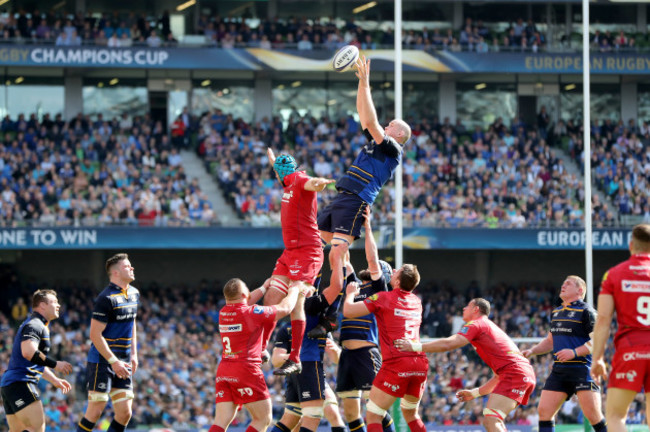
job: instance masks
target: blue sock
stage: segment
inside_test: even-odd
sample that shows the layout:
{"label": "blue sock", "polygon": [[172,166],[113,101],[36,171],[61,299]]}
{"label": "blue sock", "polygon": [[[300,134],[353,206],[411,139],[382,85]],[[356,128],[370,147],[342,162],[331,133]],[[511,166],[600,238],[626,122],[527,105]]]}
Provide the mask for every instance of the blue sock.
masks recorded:
{"label": "blue sock", "polygon": [[348,423],[348,427],[350,432],[366,432],[365,422],[364,424],[363,418],[359,418]]}
{"label": "blue sock", "polygon": [[92,422],[88,420],[84,417],[83,417],[77,425],[76,432],[92,432],[93,428],[94,428],[96,423]]}
{"label": "blue sock", "polygon": [[555,424],[553,420],[549,421],[539,421],[538,426],[539,424],[539,432],[554,432],[555,430]]}
{"label": "blue sock", "polygon": [[382,423],[383,431],[386,432],[395,432],[395,425],[393,420],[389,413],[387,412],[384,417],[383,416]]}

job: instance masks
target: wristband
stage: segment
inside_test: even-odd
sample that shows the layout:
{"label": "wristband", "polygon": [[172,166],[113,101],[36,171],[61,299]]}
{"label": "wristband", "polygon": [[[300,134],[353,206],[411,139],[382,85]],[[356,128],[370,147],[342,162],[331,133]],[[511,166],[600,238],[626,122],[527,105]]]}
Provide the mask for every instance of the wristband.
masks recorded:
{"label": "wristband", "polygon": [[412,345],[413,351],[416,352],[422,352],[422,343],[418,342],[413,342]]}
{"label": "wristband", "polygon": [[107,362],[111,365],[117,362],[118,360],[116,356],[114,355],[111,356],[111,357],[107,359]]}
{"label": "wristband", "polygon": [[34,354],[30,361],[35,364],[39,366],[43,366],[51,368],[55,368],[57,364],[57,361],[48,357],[43,353],[37,349]]}
{"label": "wristband", "polygon": [[576,349],[572,349],[572,350],[574,354],[574,358],[577,358],[578,356]]}
{"label": "wristband", "polygon": [[470,394],[474,400],[475,399],[481,397],[481,395],[478,387],[471,390],[470,389]]}

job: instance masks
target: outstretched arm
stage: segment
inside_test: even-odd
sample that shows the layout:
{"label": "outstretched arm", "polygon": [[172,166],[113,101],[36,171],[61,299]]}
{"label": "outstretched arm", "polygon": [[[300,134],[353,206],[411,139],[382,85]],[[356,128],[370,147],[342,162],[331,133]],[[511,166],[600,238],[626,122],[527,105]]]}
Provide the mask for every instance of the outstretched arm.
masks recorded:
{"label": "outstretched arm", "polygon": [[357,96],[357,108],[361,124],[363,129],[367,129],[376,143],[381,143],[384,138],[384,133],[378,121],[376,112],[372,97],[369,83],[370,67],[370,60],[365,58],[365,56],[361,56],[356,63],[357,70],[355,74],[359,78],[359,82]]}
{"label": "outstretched arm", "polygon": [[459,348],[468,344],[470,340],[458,334],[456,334],[446,338],[437,340],[422,344],[418,342],[414,342],[406,339],[401,339],[394,341],[394,344],[398,350],[402,351],[429,352],[444,352]]}
{"label": "outstretched arm", "polygon": [[336,180],[332,179],[328,179],[316,177],[309,179],[304,185],[304,189],[308,191],[320,192],[324,190],[328,184],[335,183]]}

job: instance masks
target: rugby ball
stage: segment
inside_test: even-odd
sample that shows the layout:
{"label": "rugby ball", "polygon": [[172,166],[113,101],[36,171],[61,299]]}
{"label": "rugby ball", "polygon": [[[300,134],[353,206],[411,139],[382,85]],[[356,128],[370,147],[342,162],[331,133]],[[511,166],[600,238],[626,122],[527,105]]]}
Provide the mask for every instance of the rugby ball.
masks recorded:
{"label": "rugby ball", "polygon": [[338,50],[334,56],[332,62],[334,70],[338,72],[343,72],[351,68],[359,57],[359,51],[357,47],[353,45],[346,45]]}

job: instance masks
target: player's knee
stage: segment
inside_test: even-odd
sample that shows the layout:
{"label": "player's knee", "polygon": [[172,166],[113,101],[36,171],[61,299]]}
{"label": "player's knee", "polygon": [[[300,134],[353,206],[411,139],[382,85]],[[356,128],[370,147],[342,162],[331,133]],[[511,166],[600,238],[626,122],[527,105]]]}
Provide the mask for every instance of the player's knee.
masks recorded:
{"label": "player's knee", "polygon": [[316,419],[320,419],[322,418],[324,414],[324,410],[323,406],[307,406],[309,407],[304,407],[302,408],[303,416],[312,418]]}

